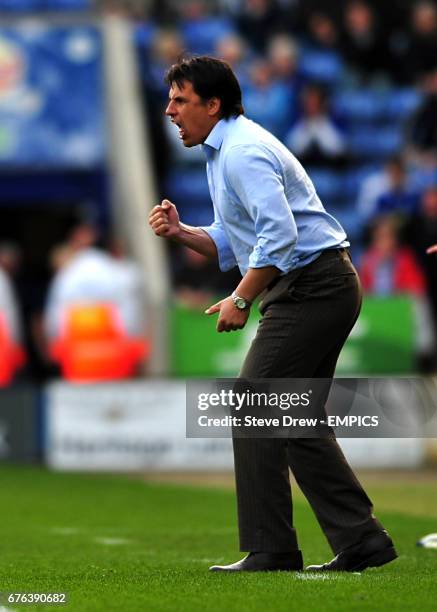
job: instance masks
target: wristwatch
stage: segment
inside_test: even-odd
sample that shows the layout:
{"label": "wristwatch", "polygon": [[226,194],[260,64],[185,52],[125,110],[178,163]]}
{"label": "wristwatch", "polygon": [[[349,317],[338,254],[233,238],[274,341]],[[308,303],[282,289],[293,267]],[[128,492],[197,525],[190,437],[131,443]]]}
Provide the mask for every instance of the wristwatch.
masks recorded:
{"label": "wristwatch", "polygon": [[235,291],[234,291],[231,296],[234,304],[236,308],[240,310],[244,310],[250,308],[251,304],[252,303],[248,300],[244,298],[237,295]]}

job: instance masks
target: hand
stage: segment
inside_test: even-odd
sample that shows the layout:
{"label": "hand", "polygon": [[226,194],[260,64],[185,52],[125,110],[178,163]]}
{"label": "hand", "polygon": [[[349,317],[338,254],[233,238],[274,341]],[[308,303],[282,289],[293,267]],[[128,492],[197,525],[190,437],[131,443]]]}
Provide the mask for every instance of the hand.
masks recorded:
{"label": "hand", "polygon": [[437,253],[437,244],[435,244],[427,249],[426,252],[428,254],[432,254]]}
{"label": "hand", "polygon": [[178,234],[180,230],[180,224],[178,212],[174,204],[168,200],[163,200],[161,205],[156,206],[151,210],[148,221],[154,232],[158,236],[168,238],[172,238]]}
{"label": "hand", "polygon": [[225,331],[227,332],[235,330],[242,329],[245,325],[249,316],[250,310],[249,308],[242,310],[239,309],[235,306],[231,296],[229,296],[208,308],[205,313],[209,315],[217,313],[220,313],[217,323],[217,330],[219,333]]}

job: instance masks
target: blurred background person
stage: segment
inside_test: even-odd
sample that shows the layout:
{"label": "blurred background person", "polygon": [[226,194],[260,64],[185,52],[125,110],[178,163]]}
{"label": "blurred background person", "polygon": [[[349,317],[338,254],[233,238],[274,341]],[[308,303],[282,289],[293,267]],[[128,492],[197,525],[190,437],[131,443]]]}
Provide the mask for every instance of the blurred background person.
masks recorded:
{"label": "blurred background person", "polygon": [[306,165],[313,166],[317,165],[330,166],[338,166],[345,163],[347,159],[347,142],[344,134],[329,113],[328,96],[325,90],[316,84],[308,84],[303,90],[301,98],[301,110],[300,117],[285,137],[285,141],[290,150]]}
{"label": "blurred background person", "polygon": [[62,265],[55,275],[49,288],[44,315],[44,330],[49,341],[60,337],[66,324],[69,308],[76,305],[87,304],[106,304],[113,307],[120,326],[128,336],[142,336],[145,332],[144,307],[141,296],[141,277],[137,265],[131,262],[119,261],[109,253],[96,246],[97,240],[97,231],[91,224],[83,223],[73,229],[64,249]]}
{"label": "blurred background person", "polygon": [[432,245],[437,244],[437,186],[431,186],[423,194],[420,205],[415,215],[413,215],[407,228],[407,234],[410,243],[415,252],[418,261],[419,261],[427,282],[428,298],[431,305],[435,334],[437,337],[437,268],[434,256],[430,258],[427,249]]}
{"label": "blurred background person", "polygon": [[250,68],[250,80],[242,89],[245,102],[245,112],[248,117],[261,124],[279,138],[283,139],[289,123],[290,114],[289,109],[292,108],[292,94],[287,85],[277,79],[273,72],[272,66],[267,59],[256,59],[252,64]]}
{"label": "blurred background person", "polygon": [[234,22],[225,13],[214,13],[212,4],[206,0],[188,0],[185,2],[181,3],[179,8],[180,16],[179,26],[185,45],[187,52],[199,55],[213,53],[219,39],[226,35],[234,34],[236,28]]}
{"label": "blurred background person", "polygon": [[424,74],[431,72],[437,68],[437,9],[435,3],[428,1],[420,1],[412,4],[411,9],[411,16],[404,29],[403,38],[394,57],[397,65],[396,72],[401,81],[406,83],[416,82],[422,78]]}
{"label": "blurred background person", "polygon": [[256,52],[261,54],[265,52],[268,41],[271,36],[281,31],[284,26],[282,19],[282,13],[276,0],[242,0],[240,4],[241,7],[236,16],[236,22],[239,32],[248,40],[250,45]]}
{"label": "blurred background person", "polygon": [[417,187],[413,184],[404,159],[402,155],[396,155],[388,160],[384,166],[383,170],[370,176],[363,182],[358,199],[357,205],[362,219],[366,222],[373,217],[389,213],[397,213],[407,219],[416,212],[420,202],[421,194]]}
{"label": "blurred background person", "polygon": [[423,101],[419,108],[412,118],[409,133],[409,143],[411,156],[420,164],[431,165],[437,169],[437,123],[436,119],[437,115],[437,69],[434,70],[424,75],[421,84],[421,89],[423,93]]}
{"label": "blurred background person", "polygon": [[247,84],[249,77],[248,73],[250,61],[253,57],[253,53],[248,48],[246,40],[236,33],[223,35],[216,43],[215,55],[221,58],[225,61],[230,64],[242,84]]}
{"label": "blurred background person", "polygon": [[412,298],[414,306],[417,364],[422,371],[432,371],[434,366],[435,344],[435,334],[428,297],[426,278],[412,249],[408,246],[401,244],[399,236],[399,222],[394,216],[381,216],[375,220],[372,229],[369,247],[363,254],[359,271],[364,291],[369,294],[381,297],[395,295],[406,295]]}
{"label": "blurred background person", "polygon": [[15,273],[16,267],[15,249],[13,245],[5,244],[0,244],[0,323],[6,331],[8,336],[16,343],[21,343],[23,339],[23,332],[19,305],[15,291],[12,275]]}
{"label": "blurred background person", "polygon": [[352,71],[352,77],[363,84],[385,76],[387,68],[386,63],[387,51],[384,42],[385,37],[373,8],[367,2],[360,0],[354,0],[346,6],[344,17],[344,29],[342,37],[342,52],[349,67]]}
{"label": "blurred background person", "polygon": [[306,49],[313,51],[317,51],[329,54],[334,54],[338,56],[340,39],[338,29],[332,18],[328,14],[321,12],[310,12],[307,20],[306,29]]}

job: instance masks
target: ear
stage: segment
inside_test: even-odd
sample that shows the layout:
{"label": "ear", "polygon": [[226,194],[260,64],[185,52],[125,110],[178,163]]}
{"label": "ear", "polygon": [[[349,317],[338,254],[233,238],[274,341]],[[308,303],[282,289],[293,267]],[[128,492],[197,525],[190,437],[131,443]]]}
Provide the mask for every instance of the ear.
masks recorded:
{"label": "ear", "polygon": [[208,108],[208,112],[209,116],[215,116],[221,113],[221,101],[218,97],[214,97],[209,99],[207,104]]}

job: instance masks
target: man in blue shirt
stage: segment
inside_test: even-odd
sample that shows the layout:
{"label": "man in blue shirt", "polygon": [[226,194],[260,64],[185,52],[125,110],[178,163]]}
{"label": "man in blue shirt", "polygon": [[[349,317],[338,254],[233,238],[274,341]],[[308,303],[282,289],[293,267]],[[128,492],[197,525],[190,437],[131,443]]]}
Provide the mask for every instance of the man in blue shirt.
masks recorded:
{"label": "man in blue shirt", "polygon": [[[346,248],[349,244],[341,226],[324,208],[302,166],[283,144],[263,128],[244,117],[239,84],[231,69],[225,62],[210,57],[195,57],[173,65],[166,76],[170,91],[166,115],[179,127],[179,137],[186,148],[202,144],[206,156],[209,187],[214,208],[214,223],[208,227],[192,227],[181,223],[175,206],[167,200],[152,209],[149,222],[156,235],[179,242],[217,261],[223,271],[238,265],[243,277],[233,294],[207,309],[207,314],[218,313],[217,332],[244,328],[253,300],[267,289],[259,309],[263,317],[240,374],[245,379],[280,378],[332,378],[339,353],[357,318],[361,304],[361,292],[358,278]],[[245,558],[230,565],[211,567],[213,571],[301,570],[303,562],[292,520],[289,466],[311,505],[336,556],[330,563],[308,568],[314,571],[359,571],[391,561],[397,556],[391,539],[372,513],[372,504],[347,463],[333,434],[323,438],[233,438],[241,550],[250,552]]]}

